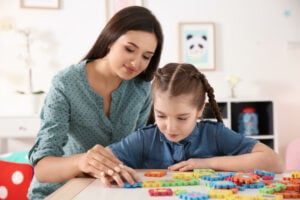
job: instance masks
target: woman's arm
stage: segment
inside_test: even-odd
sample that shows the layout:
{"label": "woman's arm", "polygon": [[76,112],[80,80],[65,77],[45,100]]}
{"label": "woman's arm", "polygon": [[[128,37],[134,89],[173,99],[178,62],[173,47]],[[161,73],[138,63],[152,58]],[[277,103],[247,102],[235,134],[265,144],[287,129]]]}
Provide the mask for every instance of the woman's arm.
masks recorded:
{"label": "woman's arm", "polygon": [[[77,87],[77,73],[74,68],[69,68],[54,77],[52,81],[52,86],[47,94],[41,114],[41,128],[38,134],[36,142],[30,151],[29,155],[30,161],[34,167],[36,179],[40,182],[60,182],[65,181],[82,174],[83,173],[88,173],[94,177],[98,177],[102,174],[112,174],[114,170],[116,171],[120,170],[118,165],[122,163],[101,145],[96,145],[85,153],[80,154],[84,148],[83,146],[78,146],[78,149],[65,152],[64,148],[69,139],[69,133],[75,130],[76,128],[78,140],[84,140],[84,133],[85,129],[79,130],[79,127],[73,127],[85,121],[78,121],[71,124],[71,118],[81,119],[82,115],[77,115],[71,116],[72,113],[80,113],[86,109],[83,106],[81,109],[71,110],[72,106],[76,108],[76,105],[80,104],[80,101],[72,101],[73,96],[81,95]],[[92,124],[80,124],[81,127],[89,126]],[[62,157],[66,154],[68,155],[73,154],[72,156]],[[78,135],[82,135],[82,137],[78,137]],[[93,142],[97,142],[94,138]],[[92,109],[88,107],[90,111]],[[93,113],[89,113],[91,116]],[[84,90],[84,88],[79,89]]]}
{"label": "woman's arm", "polygon": [[131,184],[135,181],[140,182],[141,180],[136,173],[131,167],[135,168],[142,168],[143,160],[143,143],[144,145],[143,139],[144,133],[142,129],[141,129],[124,138],[120,141],[112,144],[106,147],[108,151],[109,151],[119,159],[125,163],[123,164],[130,166],[130,167],[124,166],[119,173],[115,173],[111,176],[101,176],[100,179],[106,186],[110,187],[112,182],[116,182],[120,187],[123,187],[125,181]]}
{"label": "woman's arm", "polygon": [[[142,181],[138,175],[137,174],[135,170],[129,167],[124,165],[119,173],[115,173],[111,176],[105,175],[100,177],[101,182],[106,186],[109,187],[111,186],[111,183],[115,182],[120,186],[118,187],[123,187],[124,185],[124,181],[125,181],[132,185],[135,182],[140,182]],[[113,153],[108,147],[107,146],[107,150]]]}
{"label": "woman's arm", "polygon": [[100,145],[96,145],[91,149],[85,153],[75,155],[67,157],[57,157],[49,156],[45,157],[38,161],[34,168],[35,176],[39,182],[61,182],[66,181],[77,176],[82,175],[82,173],[87,173],[95,177],[99,178],[105,174],[112,175],[121,171],[122,164],[112,153],[112,152]]}
{"label": "woman's arm", "polygon": [[170,170],[178,171],[186,171],[195,169],[200,168],[210,168],[215,170],[226,171],[238,171],[242,172],[252,171],[255,169],[259,169],[267,171],[271,171],[277,173],[282,173],[284,170],[284,163],[280,158],[277,153],[276,153],[269,147],[262,143],[257,142],[250,153],[232,156],[221,156],[201,159],[195,158],[188,159],[187,161],[183,161],[169,167]]}

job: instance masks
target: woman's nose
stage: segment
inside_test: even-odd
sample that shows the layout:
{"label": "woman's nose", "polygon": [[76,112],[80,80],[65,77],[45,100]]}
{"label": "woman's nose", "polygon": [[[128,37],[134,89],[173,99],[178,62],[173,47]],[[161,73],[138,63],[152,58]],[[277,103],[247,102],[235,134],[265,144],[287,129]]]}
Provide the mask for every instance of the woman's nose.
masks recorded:
{"label": "woman's nose", "polygon": [[140,63],[140,59],[137,57],[135,57],[131,59],[130,64],[134,67],[138,67]]}

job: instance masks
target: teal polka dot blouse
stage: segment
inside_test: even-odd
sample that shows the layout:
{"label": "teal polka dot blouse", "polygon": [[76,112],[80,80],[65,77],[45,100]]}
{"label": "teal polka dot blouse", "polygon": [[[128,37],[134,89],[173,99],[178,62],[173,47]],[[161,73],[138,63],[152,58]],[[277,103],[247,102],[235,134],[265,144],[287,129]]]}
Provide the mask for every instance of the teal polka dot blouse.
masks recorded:
{"label": "teal polka dot blouse", "polygon": [[41,121],[41,126],[35,143],[29,153],[29,158],[32,165],[36,165],[37,161],[46,156],[66,156],[85,152],[91,148],[96,144],[100,144],[106,146],[123,138],[146,124],[147,119],[150,111],[151,100],[150,93],[150,82],[141,81],[140,79],[124,80],[119,87],[112,94],[112,99],[110,107],[109,119],[104,112],[104,101],[103,97],[94,91],[89,84],[88,81],[85,68],[87,61],[84,61],[78,64],[73,65],[59,72],[52,80],[52,86],[47,95],[40,115]]}

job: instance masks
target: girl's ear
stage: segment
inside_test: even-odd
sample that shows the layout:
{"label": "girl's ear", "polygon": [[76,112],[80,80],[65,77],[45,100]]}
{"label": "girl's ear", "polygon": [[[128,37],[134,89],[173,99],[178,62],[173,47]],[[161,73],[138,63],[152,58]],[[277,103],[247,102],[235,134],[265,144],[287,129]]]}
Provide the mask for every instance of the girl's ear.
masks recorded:
{"label": "girl's ear", "polygon": [[205,106],[205,104],[204,104],[201,109],[198,110],[197,114],[197,118],[203,117],[202,116]]}

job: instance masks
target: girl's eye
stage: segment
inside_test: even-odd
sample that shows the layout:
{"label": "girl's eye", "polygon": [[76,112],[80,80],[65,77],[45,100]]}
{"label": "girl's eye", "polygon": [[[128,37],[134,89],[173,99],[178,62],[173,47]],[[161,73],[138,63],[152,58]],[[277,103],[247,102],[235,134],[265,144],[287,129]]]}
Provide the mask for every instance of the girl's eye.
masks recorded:
{"label": "girl's eye", "polygon": [[165,116],[161,115],[157,115],[158,118],[165,118]]}
{"label": "girl's eye", "polygon": [[187,120],[187,118],[179,118],[177,119],[182,121],[184,120]]}
{"label": "girl's eye", "polygon": [[125,47],[126,51],[130,52],[134,52],[135,51],[127,47]]}

